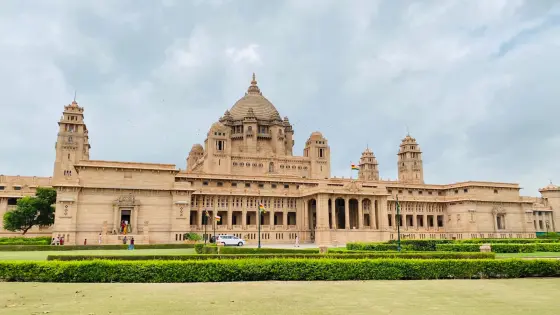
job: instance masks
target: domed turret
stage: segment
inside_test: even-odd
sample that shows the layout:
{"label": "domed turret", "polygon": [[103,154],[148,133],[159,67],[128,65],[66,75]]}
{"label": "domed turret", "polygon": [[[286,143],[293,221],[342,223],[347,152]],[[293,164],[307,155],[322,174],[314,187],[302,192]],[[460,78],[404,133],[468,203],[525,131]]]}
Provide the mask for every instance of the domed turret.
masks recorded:
{"label": "domed turret", "polygon": [[398,165],[399,181],[407,183],[424,183],[423,174],[423,170],[422,153],[419,146],[416,141],[416,139],[407,134],[407,136],[402,140],[398,154]]}
{"label": "domed turret", "polygon": [[379,176],[378,163],[374,154],[368,147],[362,154],[360,159],[359,170],[359,179],[366,181],[375,181],[379,180]]}
{"label": "domed turret", "polygon": [[254,72],[253,74],[253,78],[246,94],[234,104],[230,111],[233,120],[244,120],[249,109],[252,109],[254,115],[257,120],[270,121],[276,120],[280,116],[277,110],[271,102],[263,96],[258,86]]}

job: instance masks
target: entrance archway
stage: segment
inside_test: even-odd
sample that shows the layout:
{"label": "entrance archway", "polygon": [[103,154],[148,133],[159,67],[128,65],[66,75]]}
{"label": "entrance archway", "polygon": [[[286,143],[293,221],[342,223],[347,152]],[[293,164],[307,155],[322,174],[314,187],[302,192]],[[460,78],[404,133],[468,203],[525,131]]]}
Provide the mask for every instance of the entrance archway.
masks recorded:
{"label": "entrance archway", "polygon": [[315,238],[316,217],[316,200],[314,199],[310,199],[307,204],[308,220],[308,227],[311,232],[311,240],[314,240]]}
{"label": "entrance archway", "polygon": [[358,200],[353,198],[349,200],[349,228],[352,229],[358,229],[359,227],[359,221],[358,204]]}
{"label": "entrance archway", "polygon": [[337,198],[335,201],[335,210],[334,208],[335,213],[335,217],[336,223],[335,221],[334,228],[337,229],[344,229],[346,228],[345,209],[345,200],[342,198]]}

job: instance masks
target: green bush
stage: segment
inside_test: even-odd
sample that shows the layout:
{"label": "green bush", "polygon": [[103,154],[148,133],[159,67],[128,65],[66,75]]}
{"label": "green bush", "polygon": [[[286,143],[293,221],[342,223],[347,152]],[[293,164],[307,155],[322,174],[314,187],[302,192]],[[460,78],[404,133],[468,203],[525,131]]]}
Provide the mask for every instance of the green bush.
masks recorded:
{"label": "green bush", "polygon": [[245,259],[250,258],[267,259],[278,258],[291,259],[295,258],[318,259],[382,259],[391,258],[414,259],[495,259],[495,253],[467,253],[445,252],[407,252],[403,253],[393,252],[345,252],[347,253],[321,254],[299,254],[295,253],[283,254],[227,254],[187,255],[91,255],[48,255],[47,260],[69,261],[92,260],[198,260],[221,259]]}
{"label": "green bush", "polygon": [[[411,250],[418,251],[436,251],[436,244],[449,244],[454,242],[453,240],[441,239],[428,239],[416,240],[406,239],[401,241],[401,245],[407,245],[411,246]],[[391,244],[397,244],[397,240],[391,240],[386,243]]]}
{"label": "green bush", "polygon": [[548,233],[537,234],[537,238],[542,239],[554,239],[559,240],[560,238],[560,232],[546,232]]}
{"label": "green bush", "polygon": [[426,260],[404,259],[244,259],[228,260],[217,260],[187,261],[106,261],[102,260],[65,262],[59,261],[0,261],[0,281],[40,282],[97,283],[157,283],[204,282],[261,281],[368,280],[459,279],[544,277],[560,277],[560,260],[528,260],[512,259],[444,260],[432,259]]}
{"label": "green bush", "polygon": [[[536,244],[491,244],[491,248],[492,252],[499,253],[530,253],[536,251]],[[481,244],[440,244],[436,246],[438,251],[443,251],[466,252],[479,252]]]}
{"label": "green bush", "polygon": [[193,241],[198,241],[202,240],[202,236],[196,233],[192,232],[188,232],[183,235],[183,239]]}
{"label": "green bush", "polygon": [[[129,245],[65,245],[61,246],[41,245],[0,245],[0,251],[57,251],[80,250],[110,250],[127,249]],[[194,248],[194,244],[139,244],[134,246],[137,249],[163,249],[186,248]]]}
{"label": "green bush", "polygon": [[560,241],[556,239],[514,239],[511,238],[507,239],[469,239],[457,241],[456,243],[465,244],[487,244],[485,243],[494,244],[502,243],[513,244],[522,244],[545,243],[556,243]]}
{"label": "green bush", "polygon": [[[351,242],[346,244],[346,250],[379,251],[396,251],[398,246],[397,244],[377,243],[373,243]],[[413,250],[411,245],[401,245],[401,250],[405,251],[408,250]]]}
{"label": "green bush", "polygon": [[218,254],[218,247],[214,244],[195,244],[195,252],[198,254]]}
{"label": "green bush", "polygon": [[560,243],[538,243],[540,244],[535,244],[536,246],[536,251],[539,252],[560,252]]}
{"label": "green bush", "polygon": [[320,250],[315,248],[309,249],[300,249],[278,248],[257,248],[235,247],[227,247],[223,246],[225,247],[220,248],[220,254],[246,254],[250,255],[259,254],[287,254],[291,253],[298,254],[318,254]]}
{"label": "green bush", "polygon": [[51,237],[46,236],[48,237],[29,237],[31,238],[23,237],[1,237],[0,240],[0,245],[50,245],[51,241]]}

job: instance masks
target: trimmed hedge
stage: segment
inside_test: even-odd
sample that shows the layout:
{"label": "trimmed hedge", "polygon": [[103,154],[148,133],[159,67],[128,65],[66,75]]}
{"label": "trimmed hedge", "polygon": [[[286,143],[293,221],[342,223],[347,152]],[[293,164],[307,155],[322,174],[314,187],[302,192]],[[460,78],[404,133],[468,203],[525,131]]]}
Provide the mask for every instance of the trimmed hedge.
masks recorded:
{"label": "trimmed hedge", "polygon": [[[372,251],[396,251],[398,246],[397,244],[377,243],[350,242],[346,244],[346,249],[349,250]],[[408,250],[412,250],[413,247],[410,245],[405,245],[401,244],[401,250],[405,251]]]}
{"label": "trimmed hedge", "polygon": [[[411,250],[418,251],[436,251],[436,244],[450,244],[456,242],[452,240],[442,239],[430,239],[416,240],[406,239],[401,241],[401,245],[406,245],[411,246]],[[386,243],[389,244],[397,244],[397,240],[391,240]]]}
{"label": "trimmed hedge", "polygon": [[0,240],[0,245],[50,245],[51,241],[51,237],[34,237],[30,238],[24,237],[1,237]]}
{"label": "trimmed hedge", "polygon": [[257,248],[235,247],[226,247],[224,246],[220,248],[220,254],[246,254],[250,255],[259,254],[319,254],[319,248],[296,249],[284,248]]}
{"label": "trimmed hedge", "polygon": [[487,243],[494,244],[504,243],[511,244],[522,244],[545,243],[559,243],[560,241],[559,239],[469,239],[465,240],[456,241],[456,243],[463,244],[483,244]]}
{"label": "trimmed hedge", "polygon": [[198,260],[221,259],[240,259],[255,258],[264,259],[281,258],[286,259],[295,258],[318,259],[384,259],[388,258],[415,259],[495,259],[495,253],[466,253],[444,252],[409,252],[405,253],[391,252],[347,252],[349,253],[323,254],[234,254],[218,255],[214,254],[202,255],[133,255],[135,256],[123,255],[49,255],[46,260],[67,261],[96,260]]}
{"label": "trimmed hedge", "polygon": [[537,243],[539,244],[535,244],[537,253],[538,252],[560,252],[560,243]]}
{"label": "trimmed hedge", "polygon": [[453,260],[367,259],[247,259],[225,260],[184,261],[86,261],[64,262],[51,261],[37,262],[0,261],[0,281],[92,283],[156,283],[201,282],[259,281],[362,280],[465,279],[495,278],[548,277],[560,277],[560,260],[524,260],[514,259],[492,260],[483,259],[475,260]]}
{"label": "trimmed hedge", "polygon": [[[491,244],[491,248],[492,252],[499,253],[530,253],[535,252],[537,248],[536,244]],[[436,246],[437,250],[440,251],[469,252],[479,252],[481,244],[441,244]]]}
{"label": "trimmed hedge", "polygon": [[[62,245],[58,246],[44,245],[0,245],[0,251],[58,251],[81,250],[110,250],[127,249],[129,245]],[[163,249],[186,248],[194,248],[196,244],[138,244],[140,245],[135,245],[135,249]]]}

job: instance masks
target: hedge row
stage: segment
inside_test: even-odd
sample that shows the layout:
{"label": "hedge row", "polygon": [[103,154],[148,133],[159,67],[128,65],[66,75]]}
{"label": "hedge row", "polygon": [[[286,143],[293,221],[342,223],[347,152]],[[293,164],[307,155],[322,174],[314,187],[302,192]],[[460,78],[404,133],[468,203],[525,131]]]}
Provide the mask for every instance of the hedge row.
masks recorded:
{"label": "hedge row", "polygon": [[29,237],[31,238],[23,237],[1,237],[0,240],[0,245],[49,245],[51,242],[51,237]]}
{"label": "hedge row", "polygon": [[252,255],[259,254],[288,254],[292,253],[297,254],[318,254],[320,249],[300,249],[278,248],[257,248],[235,247],[217,246],[213,244],[209,245],[201,244],[196,244],[194,247],[197,254],[218,254],[218,249],[220,254],[248,254]]}
{"label": "hedge row", "polygon": [[487,243],[494,244],[502,243],[513,244],[521,244],[544,243],[559,243],[560,239],[467,239],[465,240],[456,241],[457,243],[472,244],[483,244]]}
{"label": "hedge row", "polygon": [[[535,252],[537,248],[536,244],[492,244],[491,247],[492,252],[499,253],[530,253]],[[480,252],[480,244],[440,244],[435,247],[439,251],[467,252]]]}
{"label": "hedge row", "polygon": [[[0,251],[57,251],[80,250],[110,250],[127,249],[129,245],[65,245],[61,246],[41,245],[0,245]],[[194,248],[194,244],[140,244],[135,246],[136,249],[162,249],[185,248]]]}
{"label": "hedge row", "polygon": [[120,282],[127,283],[217,282],[246,281],[271,281],[350,280],[447,279],[510,278],[533,277],[560,277],[560,260],[519,260],[515,259],[493,260],[453,260],[367,259],[359,260],[333,259],[240,259],[236,260],[170,261],[86,261],[64,262],[51,261],[37,262],[0,262],[0,281],[41,282],[104,283]]}
{"label": "hedge row", "polygon": [[[350,250],[383,251],[396,251],[398,246],[397,244],[375,243],[364,243],[360,242],[352,243],[346,243],[346,250]],[[413,250],[413,246],[401,244],[401,250],[405,251],[408,250]]]}
{"label": "hedge row", "polygon": [[267,259],[279,258],[288,259],[298,258],[315,259],[384,259],[388,258],[417,259],[495,259],[495,253],[466,253],[444,252],[408,252],[404,253],[392,252],[347,252],[349,253],[321,254],[298,254],[294,253],[290,254],[230,254],[186,255],[133,255],[135,256],[123,255],[49,255],[46,260],[69,261],[94,260],[199,260],[222,259],[246,259],[250,258]]}
{"label": "hedge row", "polygon": [[560,243],[539,243],[534,245],[536,245],[536,251],[539,252],[560,252]]}
{"label": "hedge row", "polygon": [[[447,244],[454,243],[454,240],[439,239],[435,239],[413,240],[407,239],[405,240],[401,240],[401,245],[406,245],[411,247],[411,250],[418,251],[436,251],[436,244]],[[398,240],[391,240],[386,243],[389,244],[397,244]],[[371,244],[376,244],[375,242]]]}

